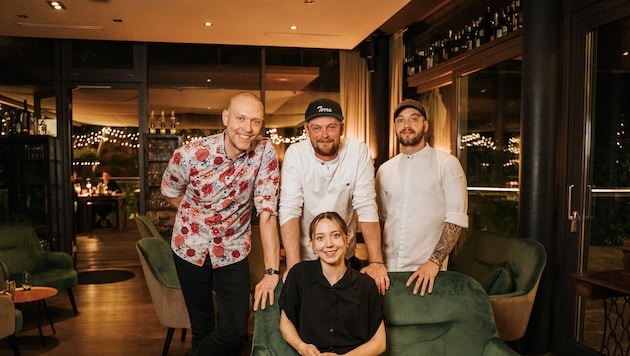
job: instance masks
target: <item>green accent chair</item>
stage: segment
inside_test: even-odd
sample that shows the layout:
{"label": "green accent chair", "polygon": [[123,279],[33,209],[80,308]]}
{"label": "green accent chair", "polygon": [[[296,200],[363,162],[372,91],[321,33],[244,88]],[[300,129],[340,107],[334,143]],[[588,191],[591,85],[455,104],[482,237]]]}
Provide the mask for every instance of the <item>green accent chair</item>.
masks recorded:
{"label": "green accent chair", "polygon": [[145,215],[138,214],[134,219],[135,219],[141,238],[152,237],[161,237],[165,240],[170,243],[170,238],[165,238],[158,230],[151,219]]}
{"label": "green accent chair", "polygon": [[[433,292],[422,297],[412,293],[413,288],[404,285],[412,272],[389,272],[391,286],[383,298],[383,302],[387,339],[387,347],[384,355],[406,356],[441,355],[483,355],[487,356],[516,355],[518,354],[499,338],[494,321],[491,306],[486,293],[476,281],[470,277],[456,272],[444,271],[437,275]],[[251,356],[274,356],[297,355],[296,351],[284,341],[279,331],[279,309],[277,304],[255,313],[253,342]],[[276,289],[276,300],[278,300],[281,287],[281,283]]]}
{"label": "green accent chair", "polygon": [[147,237],[137,241],[136,246],[148,289],[160,323],[168,328],[165,343],[164,343],[162,355],[167,356],[174,331],[177,328],[182,328],[182,342],[185,340],[186,330],[191,328],[189,316],[185,303],[183,294],[180,285],[170,245],[160,237]]}
{"label": "green accent chair", "polygon": [[20,356],[20,351],[15,336],[15,334],[22,330],[23,323],[23,319],[21,311],[15,308],[12,298],[7,294],[0,294],[0,339],[8,338],[14,354],[16,356]]}
{"label": "green accent chair", "polygon": [[32,285],[37,286],[44,286],[53,287],[59,290],[66,290],[68,294],[74,314],[78,313],[73,293],[72,288],[78,284],[78,274],[74,267],[74,262],[72,256],[66,252],[45,250],[41,245],[35,230],[31,225],[15,223],[0,225],[0,265],[8,279],[15,280],[18,287],[22,284],[22,272],[27,269],[32,275]]}
{"label": "green accent chair", "polygon": [[449,270],[463,273],[472,277],[479,282],[487,293],[492,306],[497,327],[500,336],[505,342],[517,341],[524,336],[531,314],[541,276],[546,264],[547,255],[544,246],[539,242],[534,240],[511,237],[491,232],[473,232],[467,236],[461,248],[449,266]]}

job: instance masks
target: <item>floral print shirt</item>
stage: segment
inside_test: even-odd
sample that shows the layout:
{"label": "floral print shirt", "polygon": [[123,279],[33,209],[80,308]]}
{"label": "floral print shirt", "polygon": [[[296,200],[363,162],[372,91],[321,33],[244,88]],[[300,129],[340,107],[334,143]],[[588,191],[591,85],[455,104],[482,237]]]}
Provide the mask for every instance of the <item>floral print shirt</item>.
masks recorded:
{"label": "floral print shirt", "polygon": [[172,198],[183,197],[176,214],[171,243],[174,252],[183,259],[200,267],[208,257],[214,269],[235,263],[246,258],[251,249],[251,216],[254,206],[259,214],[264,211],[276,216],[279,187],[279,172],[277,155],[271,141],[263,138],[251,151],[242,153],[233,160],[226,155],[224,148],[224,132],[193,141],[175,150],[163,175],[161,185],[161,192],[165,197]]}

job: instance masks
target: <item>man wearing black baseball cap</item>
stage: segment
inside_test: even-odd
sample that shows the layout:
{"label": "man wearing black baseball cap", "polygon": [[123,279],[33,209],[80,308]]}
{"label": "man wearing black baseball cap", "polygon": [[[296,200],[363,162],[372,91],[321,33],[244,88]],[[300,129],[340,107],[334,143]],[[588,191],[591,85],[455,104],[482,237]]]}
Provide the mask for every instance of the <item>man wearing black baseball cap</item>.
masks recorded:
{"label": "man wearing black baseball cap", "polygon": [[383,223],[383,255],[389,271],[414,271],[406,283],[410,285],[415,282],[413,292],[423,294],[432,292],[436,276],[456,243],[464,228],[468,228],[466,177],[459,160],[448,153],[433,149],[426,140],[429,124],[425,110],[421,103],[415,100],[408,99],[401,102],[394,111],[393,123],[396,135],[402,152],[380,166],[376,176],[377,196],[380,218]]}
{"label": "man wearing black baseball cap", "polygon": [[342,136],[344,128],[344,117],[340,104],[334,100],[323,98],[314,101],[309,104],[305,113],[305,129],[310,139],[293,144],[287,148],[282,165],[279,216],[283,246],[286,253],[287,270],[300,261],[317,259],[310,246],[309,225],[313,218],[323,211],[335,211],[344,219],[348,226],[349,245],[346,257],[356,269],[361,267],[355,255],[356,212],[368,253],[369,265],[362,270],[374,279],[382,295],[389,286],[389,278],[382,258],[380,228],[375,197],[374,168],[370,151],[364,142]]}

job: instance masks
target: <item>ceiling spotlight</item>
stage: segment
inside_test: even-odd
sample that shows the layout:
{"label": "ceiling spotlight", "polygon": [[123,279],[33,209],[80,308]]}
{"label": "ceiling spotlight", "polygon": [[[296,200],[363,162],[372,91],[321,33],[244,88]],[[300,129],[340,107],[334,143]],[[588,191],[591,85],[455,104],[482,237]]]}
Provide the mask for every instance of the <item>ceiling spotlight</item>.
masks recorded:
{"label": "ceiling spotlight", "polygon": [[294,25],[292,25],[288,28],[291,30],[297,30],[298,28],[298,26]]}
{"label": "ceiling spotlight", "polygon": [[624,56],[628,56],[630,53],[629,51],[625,51],[621,54]]}
{"label": "ceiling spotlight", "polygon": [[314,2],[314,0],[304,0],[304,3],[307,4],[313,4]]}
{"label": "ceiling spotlight", "polygon": [[117,23],[121,23],[124,21],[121,19],[113,19],[113,22]]}
{"label": "ceiling spotlight", "polygon": [[60,1],[51,1],[47,0],[46,3],[48,3],[49,6],[56,10],[65,10],[66,8],[64,4]]}
{"label": "ceiling spotlight", "polygon": [[210,22],[204,22],[204,26],[207,27],[213,26],[212,25],[212,23]]}

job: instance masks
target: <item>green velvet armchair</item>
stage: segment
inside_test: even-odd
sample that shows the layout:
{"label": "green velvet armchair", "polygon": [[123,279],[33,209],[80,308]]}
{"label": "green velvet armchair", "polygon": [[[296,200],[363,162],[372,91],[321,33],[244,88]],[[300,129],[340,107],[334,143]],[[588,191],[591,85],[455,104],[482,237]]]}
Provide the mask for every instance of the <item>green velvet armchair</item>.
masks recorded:
{"label": "green velvet armchair", "polygon": [[165,240],[160,237],[145,237],[136,242],[136,247],[150,295],[158,317],[158,321],[163,325],[167,327],[167,333],[163,349],[162,355],[166,356],[170,347],[172,337],[176,328],[182,328],[182,341],[185,341],[186,330],[191,327],[189,316],[185,303],[184,298],[178,278],[173,255],[170,246]]}
{"label": "green velvet armchair", "polygon": [[135,221],[137,225],[139,233],[141,238],[152,237],[161,237],[165,240],[170,244],[170,236],[166,238],[159,232],[157,228],[149,217],[145,215],[138,214],[135,218]]}
{"label": "green velvet armchair", "polygon": [[18,288],[21,284],[23,271],[27,270],[31,272],[34,286],[48,286],[67,291],[74,314],[78,313],[73,293],[72,288],[78,284],[78,274],[74,267],[74,261],[69,253],[44,250],[33,227],[27,224],[0,224],[0,265],[8,279],[15,280]]}
{"label": "green velvet armchair", "polygon": [[516,341],[523,337],[526,331],[535,299],[540,279],[546,264],[546,250],[540,242],[534,240],[510,237],[491,232],[474,232],[467,237],[459,252],[451,262],[449,269],[469,275],[479,282],[487,293],[493,309],[495,320],[499,334],[505,342]]}
{"label": "green velvet armchair", "polygon": [[[387,348],[384,355],[408,356],[439,355],[518,355],[499,338],[494,321],[491,307],[486,293],[477,281],[468,276],[455,272],[445,271],[438,274],[433,293],[424,296],[414,295],[411,287],[406,287],[405,283],[411,272],[390,272],[391,285],[383,299],[387,340]],[[279,332],[279,311],[277,303],[267,309],[256,312],[255,316],[252,355],[259,356],[272,356],[297,355],[294,349],[286,343]],[[276,300],[278,300],[281,284],[276,289]]]}
{"label": "green velvet armchair", "polygon": [[15,308],[12,298],[7,294],[0,294],[0,339],[8,338],[15,356],[20,355],[19,347],[16,340],[15,335],[17,332],[21,331],[23,324],[23,318],[20,310]]}

